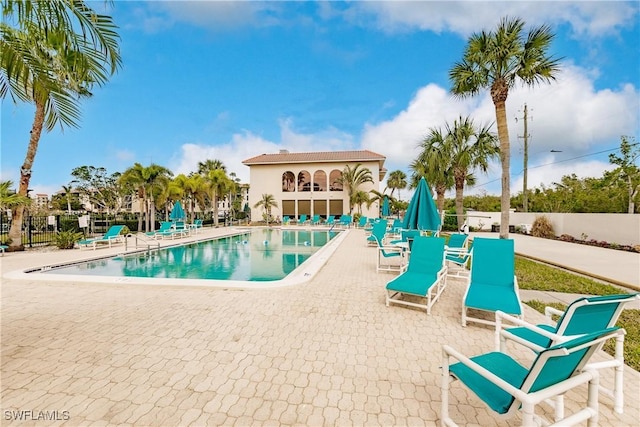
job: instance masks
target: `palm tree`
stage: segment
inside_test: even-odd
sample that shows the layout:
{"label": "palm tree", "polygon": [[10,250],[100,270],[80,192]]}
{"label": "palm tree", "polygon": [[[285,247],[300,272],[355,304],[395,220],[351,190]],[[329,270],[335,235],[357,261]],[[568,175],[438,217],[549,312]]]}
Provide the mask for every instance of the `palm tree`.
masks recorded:
{"label": "palm tree", "polygon": [[71,215],[71,199],[72,191],[73,189],[71,184],[67,185],[69,186],[62,186],[63,191],[65,195],[65,197],[67,204],[67,211],[68,215]]}
{"label": "palm tree", "polygon": [[272,194],[268,194],[264,193],[266,194],[262,194],[262,198],[254,206],[255,208],[262,207],[265,211],[265,217],[267,225],[269,225],[269,220],[271,217],[271,207],[278,207],[278,204],[275,198]]}
{"label": "palm tree", "polygon": [[489,161],[499,155],[499,148],[496,136],[490,132],[490,126],[476,127],[470,117],[455,119],[452,125],[446,123],[446,130],[444,134],[438,129],[431,129],[429,135],[423,142],[423,153],[430,155],[436,153],[448,159],[450,171],[454,181],[456,193],[455,199],[458,227],[462,227],[464,221],[463,194],[465,182],[472,184],[474,178],[471,172],[476,169],[485,173],[488,169]]}
{"label": "palm tree", "polygon": [[151,231],[155,224],[155,214],[156,198],[161,197],[163,190],[169,184],[169,178],[173,175],[171,171],[164,167],[155,164],[145,167],[139,163],[135,163],[132,167],[128,168],[121,176],[119,180],[124,187],[131,188],[137,191],[140,204],[140,214],[138,224],[138,230],[142,230],[142,218],[145,218],[144,230]]}
{"label": "palm tree", "polygon": [[163,189],[156,199],[156,208],[164,210],[164,220],[168,221],[172,202],[174,201],[181,200],[184,196],[184,190],[176,183],[176,179],[171,179]]}
{"label": "palm tree", "polygon": [[353,195],[353,199],[354,205],[358,206],[358,214],[362,216],[362,205],[366,203],[369,207],[371,203],[371,200],[368,193],[362,190],[357,190]]}
{"label": "palm tree", "polygon": [[408,176],[404,172],[400,170],[389,172],[389,176],[387,180],[387,187],[391,189],[391,196],[393,196],[394,190],[398,189],[398,199],[400,199],[400,190],[406,188],[408,184],[406,180]]}
{"label": "palm tree", "polygon": [[[94,85],[102,86],[108,81],[108,77],[116,72],[121,63],[118,42],[119,37],[111,17],[97,14],[83,1],[27,1],[5,0],[2,4],[3,19],[0,23],[0,96],[3,100],[8,95],[16,102],[27,102],[35,105],[35,113],[25,159],[21,168],[18,194],[26,197],[42,130],[51,131],[58,125],[78,127],[80,116],[80,99],[90,97]],[[20,237],[24,212],[24,205],[14,207],[12,226],[9,233],[13,250],[24,250]]]}
{"label": "palm tree", "polygon": [[188,176],[181,174],[174,179],[174,183],[181,191],[185,201],[186,209],[190,216],[192,222],[195,218],[195,205],[198,204],[202,210],[206,210],[206,198],[209,190],[207,181],[203,176],[196,174],[192,174]]}
{"label": "palm tree", "polygon": [[231,182],[223,169],[214,169],[209,171],[206,180],[210,189],[210,194],[213,211],[214,226],[218,226],[218,197],[226,193],[231,188]]}
{"label": "palm tree", "polygon": [[204,176],[208,175],[212,171],[217,170],[221,170],[226,172],[226,167],[221,160],[215,159],[208,159],[198,163],[198,173]]}
{"label": "palm tree", "polygon": [[[451,168],[450,158],[442,155],[435,147],[429,149],[425,149],[419,154],[418,158],[410,164],[410,168],[413,172],[411,178],[410,188],[416,188],[421,178],[424,177],[430,185],[434,187],[436,195],[436,203],[438,210],[441,215],[444,211],[445,195],[446,191],[454,188],[453,174]],[[428,138],[437,136],[433,134],[440,131],[434,129]]]}
{"label": "palm tree", "polygon": [[10,189],[14,186],[14,182],[10,180],[0,181],[0,210],[9,209],[14,208],[19,205],[27,206],[31,204],[32,200],[29,197],[21,195]]}
{"label": "palm tree", "polygon": [[340,177],[337,181],[346,187],[349,200],[349,213],[352,213],[355,202],[353,199],[355,193],[361,184],[368,182],[373,183],[371,171],[367,168],[358,163],[352,169],[350,165],[346,165]]}
{"label": "palm tree", "polygon": [[550,27],[545,25],[531,29],[525,39],[523,31],[524,23],[521,19],[504,17],[495,31],[484,31],[471,35],[461,61],[455,64],[448,74],[452,84],[451,92],[457,96],[464,97],[478,95],[482,89],[489,89],[495,109],[501,156],[502,177],[500,238],[508,238],[510,199],[510,144],[507,124],[506,101],[510,90],[519,81],[530,87],[543,83],[548,83],[554,80],[559,70],[559,60],[548,57],[547,52],[555,35],[551,31]]}

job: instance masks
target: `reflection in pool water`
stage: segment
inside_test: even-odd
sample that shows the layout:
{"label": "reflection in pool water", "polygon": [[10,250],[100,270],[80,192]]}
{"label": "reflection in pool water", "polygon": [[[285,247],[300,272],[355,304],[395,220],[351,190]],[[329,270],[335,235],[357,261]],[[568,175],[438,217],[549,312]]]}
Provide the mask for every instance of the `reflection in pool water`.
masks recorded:
{"label": "reflection in pool water", "polygon": [[44,273],[55,274],[130,277],[231,280],[246,281],[272,281],[282,279],[298,267],[320,248],[336,236],[337,232],[318,230],[255,229],[246,233],[214,240],[203,241],[146,252],[93,261],[52,269]]}

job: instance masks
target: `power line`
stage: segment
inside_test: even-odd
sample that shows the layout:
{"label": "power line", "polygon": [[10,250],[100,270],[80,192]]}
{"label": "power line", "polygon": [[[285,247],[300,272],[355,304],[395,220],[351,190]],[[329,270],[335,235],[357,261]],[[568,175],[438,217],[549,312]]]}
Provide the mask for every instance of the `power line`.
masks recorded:
{"label": "power line", "polygon": [[[533,166],[528,167],[528,169],[534,169],[549,166],[583,158],[591,156],[605,153],[615,151],[619,151],[620,147],[612,149],[604,150],[597,152],[587,154],[570,158],[556,161],[539,165]],[[474,185],[474,187],[481,187],[497,181],[501,181],[501,178],[497,178],[486,182],[485,183]],[[640,142],[628,145],[631,147],[635,146],[640,145]],[[523,170],[519,171],[523,173]]]}

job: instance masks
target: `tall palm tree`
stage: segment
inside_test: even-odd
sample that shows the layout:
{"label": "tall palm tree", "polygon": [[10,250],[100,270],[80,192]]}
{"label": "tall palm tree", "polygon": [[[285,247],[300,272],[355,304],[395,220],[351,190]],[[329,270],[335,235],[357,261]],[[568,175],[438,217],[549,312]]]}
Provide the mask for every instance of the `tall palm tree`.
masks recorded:
{"label": "tall palm tree", "polygon": [[[58,125],[78,127],[80,116],[80,99],[91,97],[93,85],[102,86],[108,81],[108,77],[116,72],[121,63],[115,24],[109,16],[96,14],[83,0],[74,1],[68,0],[54,2],[5,0],[2,4],[3,19],[0,23],[0,98],[4,99],[8,95],[15,101],[35,104],[35,112],[24,162],[20,170],[18,194],[26,197],[34,162],[43,128],[48,132]],[[14,207],[12,225],[9,233],[13,250],[24,250],[20,237],[25,206]]]}
{"label": "tall palm tree", "polygon": [[171,171],[164,167],[156,164],[152,164],[147,167],[143,166],[139,163],[135,163],[132,167],[128,168],[119,178],[121,185],[127,188],[131,188],[136,190],[140,204],[140,214],[138,224],[138,229],[142,230],[143,216],[144,218],[144,230],[150,231],[154,228],[155,222],[155,208],[156,204],[155,199],[162,196],[163,188],[167,186],[169,182],[169,178],[173,175]]}
{"label": "tall palm tree", "polygon": [[278,207],[278,204],[275,198],[272,194],[268,194],[264,193],[261,198],[254,206],[255,208],[262,207],[265,212],[265,217],[267,225],[269,224],[269,220],[271,216],[271,211],[272,207]]}
{"label": "tall palm tree", "polygon": [[355,193],[361,185],[367,182],[373,183],[371,171],[367,168],[358,163],[352,169],[351,165],[346,165],[337,181],[346,187],[349,200],[349,213],[352,214],[353,208],[355,202],[353,199]]}
{"label": "tall palm tree", "polygon": [[555,35],[551,31],[550,27],[545,25],[531,29],[525,38],[524,23],[521,19],[504,17],[500,22],[495,31],[484,31],[472,35],[468,40],[463,59],[455,64],[449,72],[449,77],[452,84],[451,92],[459,97],[475,96],[485,89],[489,89],[495,109],[500,144],[502,175],[500,238],[508,238],[510,199],[510,144],[507,124],[506,101],[510,90],[519,81],[530,87],[555,80],[556,75],[559,71],[559,60],[548,56],[547,52]]}
{"label": "tall palm tree", "polygon": [[208,175],[212,171],[217,170],[221,170],[226,172],[226,167],[221,160],[215,159],[208,159],[198,163],[198,173],[204,176]]}
{"label": "tall palm tree", "polygon": [[490,130],[490,126],[484,126],[476,127],[469,117],[464,118],[460,117],[451,125],[447,123],[444,134],[438,129],[431,129],[429,135],[423,142],[423,153],[430,154],[438,152],[440,156],[448,159],[455,186],[456,195],[455,200],[458,226],[462,227],[464,221],[463,194],[465,182],[474,179],[471,172],[476,169],[486,173],[489,165],[489,161],[500,154],[497,137]]}
{"label": "tall palm tree", "polygon": [[67,201],[67,211],[68,215],[71,215],[71,199],[72,193],[73,187],[72,189],[72,184],[67,185],[69,186],[62,186],[63,191],[65,195],[66,203]]}
{"label": "tall palm tree", "polygon": [[214,225],[218,227],[218,200],[219,196],[223,195],[231,188],[231,182],[223,169],[214,169],[209,171],[206,178],[210,191],[210,198],[213,210],[213,215]]}
{"label": "tall palm tree", "polygon": [[406,188],[408,184],[407,181],[407,176],[404,172],[400,170],[389,172],[389,176],[387,180],[387,187],[391,189],[391,196],[393,196],[394,190],[398,189],[398,199],[400,199],[400,190]]}

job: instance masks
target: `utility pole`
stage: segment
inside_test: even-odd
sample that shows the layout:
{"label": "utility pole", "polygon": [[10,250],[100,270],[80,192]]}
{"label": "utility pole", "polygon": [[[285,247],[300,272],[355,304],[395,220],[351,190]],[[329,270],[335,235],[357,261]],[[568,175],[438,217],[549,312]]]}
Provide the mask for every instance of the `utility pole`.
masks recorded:
{"label": "utility pole", "polygon": [[524,135],[522,136],[524,145],[523,164],[523,211],[528,213],[528,192],[527,187],[528,157],[528,140],[529,136],[528,131],[528,110],[526,102],[524,105],[523,119],[524,123]]}

